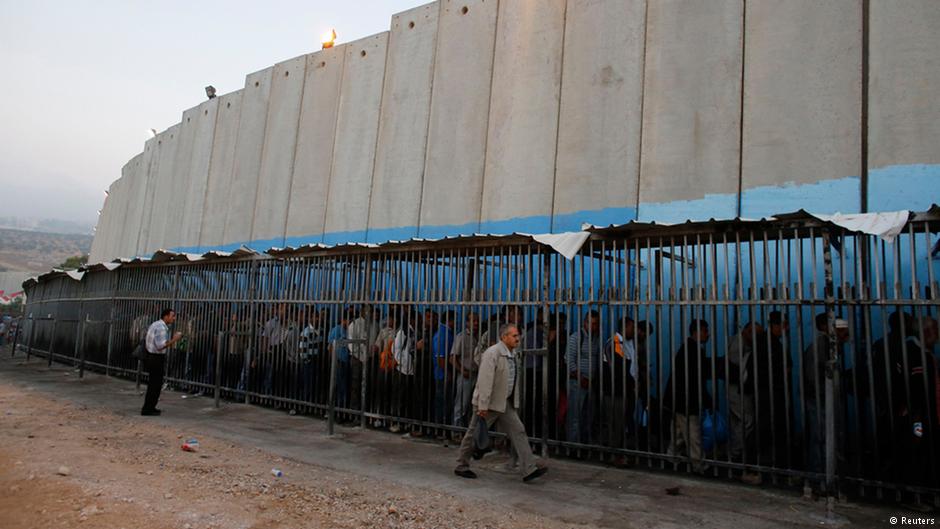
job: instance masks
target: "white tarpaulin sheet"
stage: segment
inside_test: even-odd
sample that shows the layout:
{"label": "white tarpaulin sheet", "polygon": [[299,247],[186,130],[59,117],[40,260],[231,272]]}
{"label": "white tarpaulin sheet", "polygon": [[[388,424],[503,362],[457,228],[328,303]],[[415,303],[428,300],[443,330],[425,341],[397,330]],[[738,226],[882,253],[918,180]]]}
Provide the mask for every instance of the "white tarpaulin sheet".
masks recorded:
{"label": "white tarpaulin sheet", "polygon": [[910,216],[910,211],[904,211],[857,214],[844,214],[838,213],[834,215],[810,214],[818,219],[835,224],[850,231],[859,232],[878,236],[889,243],[893,243],[898,234],[902,231]]}
{"label": "white tarpaulin sheet", "polygon": [[542,234],[532,235],[533,239],[538,242],[549,246],[570,261],[578,253],[585,242],[589,237],[591,233],[584,231],[580,232],[568,232],[556,234]]}

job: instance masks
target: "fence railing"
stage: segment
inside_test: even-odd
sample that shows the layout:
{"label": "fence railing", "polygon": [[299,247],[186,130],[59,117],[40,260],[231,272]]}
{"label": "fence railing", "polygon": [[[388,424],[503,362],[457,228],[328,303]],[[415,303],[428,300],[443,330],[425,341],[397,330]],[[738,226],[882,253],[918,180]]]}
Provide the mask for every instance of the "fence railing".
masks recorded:
{"label": "fence railing", "polygon": [[27,315],[18,338],[20,351],[138,380],[143,376],[131,351],[164,307],[175,308],[183,338],[168,354],[167,381],[179,389],[205,392],[216,397],[330,417],[367,426],[407,430],[424,435],[457,435],[467,423],[476,368],[474,357],[498,339],[496,328],[509,321],[521,330],[518,395],[521,413],[532,442],[547,455],[592,458],[658,469],[677,469],[719,477],[758,476],[781,484],[806,483],[828,492],[851,491],[865,496],[937,498],[940,491],[940,377],[937,370],[937,211],[915,215],[893,243],[804,216],[756,222],[730,221],[667,226],[637,224],[596,230],[571,260],[526,236],[486,237],[365,247],[315,248],[191,261],[181,257],[126,264],[113,271],[92,267],[80,281],[57,273],[29,285]]}

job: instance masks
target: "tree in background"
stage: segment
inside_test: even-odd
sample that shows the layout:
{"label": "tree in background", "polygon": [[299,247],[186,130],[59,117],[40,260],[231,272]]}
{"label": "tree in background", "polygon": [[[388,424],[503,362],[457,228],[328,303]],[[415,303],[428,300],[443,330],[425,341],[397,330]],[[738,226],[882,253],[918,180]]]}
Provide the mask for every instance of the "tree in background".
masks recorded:
{"label": "tree in background", "polygon": [[64,262],[56,267],[63,270],[75,270],[88,263],[88,254],[83,255],[73,256],[67,258]]}

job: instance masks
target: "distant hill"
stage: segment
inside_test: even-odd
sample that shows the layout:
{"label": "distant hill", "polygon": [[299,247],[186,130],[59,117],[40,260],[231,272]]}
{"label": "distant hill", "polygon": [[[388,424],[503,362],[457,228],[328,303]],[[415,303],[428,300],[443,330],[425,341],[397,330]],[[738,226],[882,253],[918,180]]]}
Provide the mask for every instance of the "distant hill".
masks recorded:
{"label": "distant hill", "polygon": [[79,234],[46,233],[42,232],[0,228],[0,271],[32,271],[43,272],[48,271],[72,256],[87,254],[90,249],[93,235]]}
{"label": "distant hill", "polygon": [[94,225],[89,223],[76,222],[57,219],[39,219],[10,216],[8,217],[0,217],[0,228],[7,229],[30,231],[57,234],[70,234],[93,235],[94,231]]}

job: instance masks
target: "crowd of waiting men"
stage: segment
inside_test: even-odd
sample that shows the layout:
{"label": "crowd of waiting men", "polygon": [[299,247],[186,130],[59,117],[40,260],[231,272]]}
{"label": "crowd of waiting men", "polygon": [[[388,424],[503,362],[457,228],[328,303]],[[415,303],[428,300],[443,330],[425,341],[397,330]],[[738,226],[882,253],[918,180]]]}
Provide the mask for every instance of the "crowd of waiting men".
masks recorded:
{"label": "crowd of waiting men", "polygon": [[[839,353],[852,339],[848,321],[819,313],[815,319],[815,334],[803,351],[792,351],[786,314],[771,311],[764,322],[745,322],[721,352],[709,346],[709,323],[702,319],[689,321],[683,341],[671,357],[657,361],[649,344],[655,328],[651,322],[616,317],[614,330],[602,330],[600,313],[590,310],[570,326],[565,313],[537,314],[533,320],[523,322],[521,308],[509,306],[483,321],[477,312],[436,311],[394,307],[384,313],[366,305],[333,311],[279,304],[263,315],[236,309],[216,326],[208,323],[220,315],[178,319],[176,326],[183,336],[170,353],[169,375],[179,380],[215,384],[216,351],[220,351],[221,386],[277,399],[292,412],[309,410],[302,403],[325,403],[329,386],[330,362],[335,355],[335,403],[340,409],[365,410],[384,416],[445,425],[467,426],[472,413],[471,398],[482,351],[498,341],[497,330],[502,323],[516,324],[523,340],[515,352],[523,376],[521,416],[531,435],[575,443],[686,456],[694,471],[703,472],[713,452],[705,450],[701,418],[715,411],[726,417],[730,432],[727,443],[711,449],[724,460],[755,465],[824,472],[825,380],[832,374],[840,465],[853,447],[843,436],[851,409],[857,410],[852,422],[863,440],[856,458],[865,462],[869,477],[912,484],[936,485],[932,458],[940,457],[937,429],[940,424],[940,374],[935,349],[938,339],[937,320],[896,310],[887,317],[888,334],[865,348],[855,343],[853,362],[830,362],[831,336]],[[144,334],[150,319],[143,315],[133,322],[132,337]],[[401,423],[370,420],[373,427],[401,431]],[[759,483],[761,474],[742,472],[742,480]],[[619,455],[612,462],[626,466],[631,460]]]}

